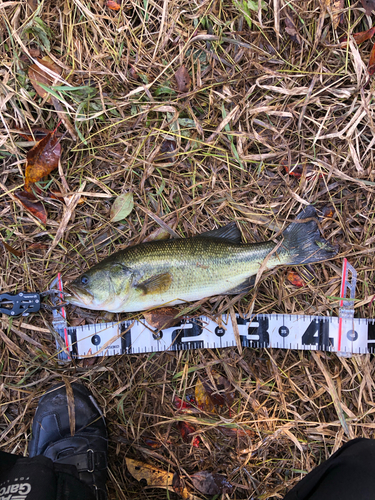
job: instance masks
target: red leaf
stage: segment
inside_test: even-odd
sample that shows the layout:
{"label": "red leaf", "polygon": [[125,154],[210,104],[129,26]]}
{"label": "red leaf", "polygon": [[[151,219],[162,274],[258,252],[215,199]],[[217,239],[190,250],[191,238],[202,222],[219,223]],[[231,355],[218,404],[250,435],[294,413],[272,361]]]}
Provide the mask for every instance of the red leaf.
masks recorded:
{"label": "red leaf", "polygon": [[188,92],[191,84],[191,79],[187,70],[185,66],[184,65],[179,68],[175,74],[175,78],[177,82],[178,89],[179,91],[184,93]]}
{"label": "red leaf", "polygon": [[25,208],[27,210],[33,215],[39,219],[45,225],[47,221],[47,213],[43,205],[33,194],[26,191],[18,191],[14,193],[14,194],[22,204]]}
{"label": "red leaf", "polygon": [[117,11],[121,9],[121,5],[119,5],[116,1],[112,0],[107,0],[106,6],[112,10],[113,10]]}
{"label": "red leaf", "polygon": [[375,44],[374,44],[371,51],[368,65],[368,69],[369,75],[373,75],[375,71]]}
{"label": "red leaf", "polygon": [[59,139],[54,131],[49,133],[32,148],[27,154],[27,161],[25,177],[25,189],[31,193],[31,187],[30,185],[40,180],[54,170],[58,165],[59,159],[61,155],[61,147]]}
{"label": "red leaf", "polygon": [[[196,431],[195,427],[191,424],[185,421],[180,421],[176,423],[181,435],[184,442],[189,443],[191,442],[192,438],[191,434],[192,434]],[[199,446],[200,439],[199,436],[194,436],[193,439],[192,446],[196,447],[200,447]]]}
{"label": "red leaf", "polygon": [[[358,45],[372,38],[372,37],[375,33],[375,27],[373,27],[368,30],[362,32],[354,33],[352,35]],[[344,47],[346,46],[347,39],[346,37],[341,40],[343,48]]]}
{"label": "red leaf", "polygon": [[[191,409],[195,409],[193,405],[190,402],[182,400],[182,399],[177,396],[175,396],[173,401],[174,405],[178,410]],[[196,404],[195,400],[193,397],[192,400],[193,404]]]}
{"label": "red leaf", "polygon": [[293,271],[288,271],[287,274],[287,278],[289,282],[293,285],[297,287],[301,287],[305,286],[305,283],[304,282],[297,272]]}

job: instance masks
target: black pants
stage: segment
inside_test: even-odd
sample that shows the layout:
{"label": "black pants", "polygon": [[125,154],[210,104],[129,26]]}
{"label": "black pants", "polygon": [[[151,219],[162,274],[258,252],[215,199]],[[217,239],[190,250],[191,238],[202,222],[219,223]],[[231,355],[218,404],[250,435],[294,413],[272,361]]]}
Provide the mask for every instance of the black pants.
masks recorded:
{"label": "black pants", "polygon": [[0,500],[95,500],[95,496],[87,486],[79,478],[75,466],[54,464],[51,460],[43,456],[39,456],[31,458],[26,458],[6,453],[0,451]]}
{"label": "black pants", "polygon": [[326,461],[312,471],[297,484],[284,498],[284,500],[375,500],[375,440],[359,438],[350,441],[344,445]]}
{"label": "black pants", "polygon": [[[371,440],[359,438],[348,442],[326,461],[311,472],[304,478],[285,496],[284,500],[358,500],[375,500],[375,440]],[[95,500],[95,496],[87,486],[80,481],[74,466],[53,464],[47,457],[40,456],[29,459],[6,453],[0,451],[0,500]]]}

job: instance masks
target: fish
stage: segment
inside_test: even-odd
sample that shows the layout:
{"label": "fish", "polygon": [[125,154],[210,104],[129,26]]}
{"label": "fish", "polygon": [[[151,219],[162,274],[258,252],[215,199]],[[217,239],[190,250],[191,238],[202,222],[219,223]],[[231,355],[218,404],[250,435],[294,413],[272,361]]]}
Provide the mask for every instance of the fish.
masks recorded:
{"label": "fish", "polygon": [[188,238],[146,242],[126,248],[109,256],[85,272],[68,285],[69,294],[64,298],[68,303],[92,310],[102,310],[112,312],[134,312],[195,301],[217,295],[227,295],[249,292],[252,286],[251,277],[255,277],[265,261],[265,269],[271,269],[277,266],[291,266],[315,263],[333,258],[337,253],[337,248],[321,237],[316,220],[317,215],[314,207],[310,205],[306,207],[290,225],[283,231],[281,243],[270,241],[245,244],[241,242],[241,234],[235,223]]}

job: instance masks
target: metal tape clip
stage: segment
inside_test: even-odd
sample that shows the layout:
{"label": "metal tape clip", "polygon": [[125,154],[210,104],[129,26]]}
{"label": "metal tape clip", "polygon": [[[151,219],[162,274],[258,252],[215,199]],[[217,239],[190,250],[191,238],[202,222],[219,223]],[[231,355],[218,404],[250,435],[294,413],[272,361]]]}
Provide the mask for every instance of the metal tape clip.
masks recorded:
{"label": "metal tape clip", "polygon": [[[342,271],[342,280],[340,294],[339,321],[338,330],[338,349],[337,356],[351,357],[352,353],[350,351],[342,349],[343,337],[346,332],[349,339],[351,332],[356,333],[354,327],[354,303],[356,286],[357,276],[357,272],[351,264],[344,257]],[[350,281],[348,276],[349,272],[351,276]],[[349,292],[349,298],[347,296]]]}

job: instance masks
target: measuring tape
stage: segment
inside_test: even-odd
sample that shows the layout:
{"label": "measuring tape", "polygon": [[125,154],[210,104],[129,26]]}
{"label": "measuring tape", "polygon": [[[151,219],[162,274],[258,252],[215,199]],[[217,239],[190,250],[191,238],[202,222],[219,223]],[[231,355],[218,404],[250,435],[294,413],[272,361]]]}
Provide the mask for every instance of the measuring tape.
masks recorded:
{"label": "measuring tape", "polygon": [[[375,319],[364,319],[354,318],[354,298],[357,272],[344,258],[339,317],[304,315],[262,314],[246,319],[235,314],[235,326],[230,316],[224,315],[215,321],[207,317],[184,318],[175,326],[161,330],[155,329],[144,320],[134,321],[129,320],[116,323],[102,323],[71,327],[67,327],[65,311],[54,311],[54,326],[66,348],[61,350],[61,342],[57,342],[59,358],[67,360],[71,357],[79,359],[94,356],[104,356],[186,350],[206,348],[223,348],[237,346],[256,348],[271,348],[330,351],[348,357],[355,354],[375,353]],[[59,276],[59,288],[62,292],[61,280]],[[351,279],[347,278],[350,271]]]}

